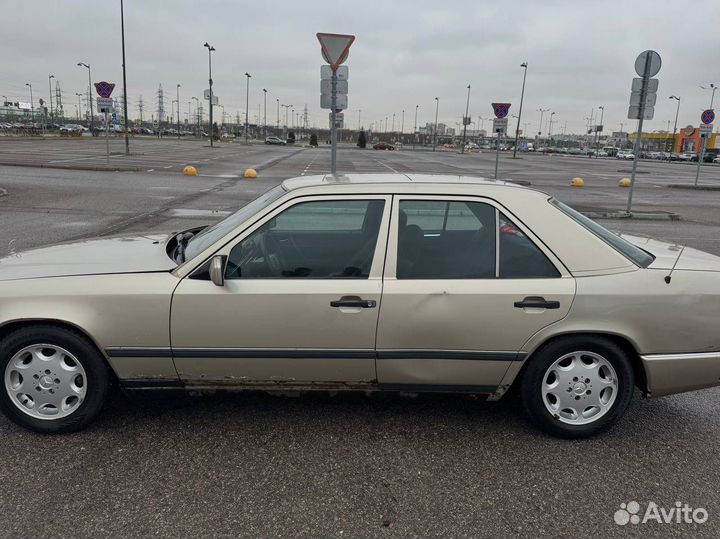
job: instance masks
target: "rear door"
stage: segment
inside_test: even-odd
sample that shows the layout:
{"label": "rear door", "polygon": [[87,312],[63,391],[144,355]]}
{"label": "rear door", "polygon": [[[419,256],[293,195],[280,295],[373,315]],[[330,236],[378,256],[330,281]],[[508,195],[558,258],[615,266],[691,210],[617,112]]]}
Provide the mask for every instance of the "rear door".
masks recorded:
{"label": "rear door", "polygon": [[379,383],[385,388],[494,392],[511,363],[524,358],[522,345],[538,330],[563,318],[570,308],[575,292],[575,281],[556,258],[509,212],[491,200],[466,197],[436,196],[395,196],[377,340],[377,370]]}

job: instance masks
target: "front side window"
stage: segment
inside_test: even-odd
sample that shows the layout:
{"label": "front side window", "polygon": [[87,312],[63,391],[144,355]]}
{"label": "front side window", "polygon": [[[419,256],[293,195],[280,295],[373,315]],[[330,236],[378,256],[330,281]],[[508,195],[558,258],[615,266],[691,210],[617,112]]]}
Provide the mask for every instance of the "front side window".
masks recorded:
{"label": "front side window", "polygon": [[268,279],[299,278],[312,279],[345,278],[368,279],[374,255],[384,208],[384,200],[330,200],[298,203],[267,222],[235,246],[229,254],[226,272],[227,279]]}
{"label": "front side window", "polygon": [[476,202],[429,200],[406,200],[400,202],[399,211],[397,279],[453,279],[494,278],[496,267],[495,247],[496,238],[495,209],[487,204]]}

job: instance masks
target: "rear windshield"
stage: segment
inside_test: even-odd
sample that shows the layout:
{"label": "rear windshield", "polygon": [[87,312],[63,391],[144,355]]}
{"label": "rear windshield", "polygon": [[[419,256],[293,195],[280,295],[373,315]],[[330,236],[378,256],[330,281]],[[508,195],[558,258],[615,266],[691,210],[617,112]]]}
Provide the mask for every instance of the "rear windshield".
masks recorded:
{"label": "rear windshield", "polygon": [[563,203],[551,198],[550,202],[564,213],[594,234],[639,266],[645,268],[649,266],[654,260],[654,256],[631,243],[603,227],[586,216]]}

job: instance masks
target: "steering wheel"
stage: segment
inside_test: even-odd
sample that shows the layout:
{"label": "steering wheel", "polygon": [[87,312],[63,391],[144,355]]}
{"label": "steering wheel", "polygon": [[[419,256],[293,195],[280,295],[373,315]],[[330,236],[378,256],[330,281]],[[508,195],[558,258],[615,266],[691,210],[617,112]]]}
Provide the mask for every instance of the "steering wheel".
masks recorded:
{"label": "steering wheel", "polygon": [[281,276],[285,264],[281,257],[279,249],[272,250],[270,245],[271,241],[267,234],[260,234],[257,239],[259,249],[271,274],[274,276]]}

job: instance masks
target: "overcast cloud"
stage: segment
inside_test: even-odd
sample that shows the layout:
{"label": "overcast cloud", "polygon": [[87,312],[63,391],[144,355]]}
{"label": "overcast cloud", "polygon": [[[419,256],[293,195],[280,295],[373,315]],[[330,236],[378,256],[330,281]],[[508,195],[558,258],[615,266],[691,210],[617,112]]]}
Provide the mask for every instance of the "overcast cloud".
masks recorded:
{"label": "overcast cloud", "polygon": [[[245,115],[245,71],[252,75],[250,90],[250,122],[254,122],[264,87],[268,89],[268,124],[276,121],[276,98],[300,111],[307,104],[311,124],[327,125],[327,112],[319,109],[319,67],[322,62],[315,32],[353,33],[357,36],[349,57],[350,81],[348,120],[354,129],[360,108],[365,126],[396,114],[396,129],[405,108],[405,130],[412,127],[415,105],[420,105],[418,124],[434,121],[434,96],[440,97],[439,119],[453,128],[464,112],[467,85],[471,83],[470,111],[473,118],[492,116],[491,101],[512,101],[512,113],[518,114],[523,62],[529,62],[523,117],[530,131],[537,131],[540,107],[556,111],[554,132],[566,125],[569,133],[582,130],[592,109],[604,105],[606,130],[617,130],[621,121],[628,127],[627,107],[635,57],[646,48],[658,51],[663,59],[655,118],[646,129],[664,130],[674,118],[676,102],[667,99],[672,93],[682,97],[679,126],[698,123],[700,111],[709,105],[710,93],[698,85],[720,84],[720,40],[718,36],[720,4],[717,0],[580,1],[548,0],[480,1],[334,1],[125,0],[128,95],[131,117],[136,117],[139,95],[145,102],[145,119],[157,110],[155,94],[161,82],[166,92],[166,112],[179,82],[181,111],[185,115],[191,96],[201,97],[207,85],[207,40],[217,49],[213,56],[214,89],[227,113]],[[94,82],[104,79],[122,86],[119,0],[3,0],[1,46],[0,93],[14,100],[30,100],[25,83],[32,82],[36,100],[48,97],[48,74],[54,74],[63,87],[66,114],[75,114],[76,92],[87,91],[87,71],[75,65],[80,61],[91,63]]]}

